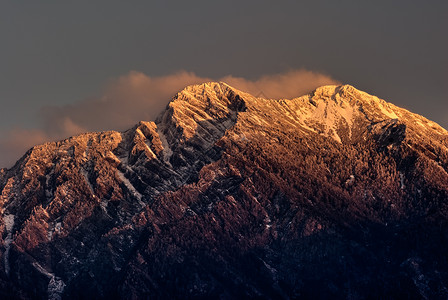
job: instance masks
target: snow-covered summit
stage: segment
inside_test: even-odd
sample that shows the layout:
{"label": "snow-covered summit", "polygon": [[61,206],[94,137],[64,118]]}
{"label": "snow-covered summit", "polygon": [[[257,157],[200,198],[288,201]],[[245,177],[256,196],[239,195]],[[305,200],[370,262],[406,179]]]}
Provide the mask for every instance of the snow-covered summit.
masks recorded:
{"label": "snow-covered summit", "polygon": [[[374,288],[380,276],[388,283],[406,273],[402,266],[419,263],[415,256],[428,254],[432,261],[439,240],[436,234],[426,234],[446,228],[446,200],[448,193],[448,133],[435,123],[348,85],[320,87],[311,93],[294,99],[264,99],[247,94],[221,82],[209,82],[187,87],[178,93],[155,121],[143,120],[125,132],[110,131],[84,134],[34,147],[10,170],[0,169],[0,289],[5,282],[34,298],[56,297],[75,298],[142,298],[152,295],[163,298],[189,297],[248,298],[263,295],[295,298],[314,290],[315,282],[328,282],[328,273],[362,276],[358,281],[348,281],[363,295],[367,282]],[[402,257],[393,274],[378,274],[374,265],[389,265],[393,246]],[[332,295],[345,293],[348,285],[337,276],[331,285]],[[343,259],[352,252],[364,262],[353,267],[351,259]],[[446,251],[441,251],[440,266],[446,275]],[[253,291],[252,294],[218,294],[223,291]],[[325,257],[325,267],[317,266],[313,257]],[[415,282],[417,266],[404,282]],[[439,272],[424,274],[437,282]],[[409,220],[418,220],[419,226],[409,226]],[[302,276],[307,269],[314,276]],[[391,292],[400,285],[390,284]],[[378,242],[377,237],[393,239]],[[8,296],[19,296],[12,290]],[[247,266],[258,272],[249,272]]]}

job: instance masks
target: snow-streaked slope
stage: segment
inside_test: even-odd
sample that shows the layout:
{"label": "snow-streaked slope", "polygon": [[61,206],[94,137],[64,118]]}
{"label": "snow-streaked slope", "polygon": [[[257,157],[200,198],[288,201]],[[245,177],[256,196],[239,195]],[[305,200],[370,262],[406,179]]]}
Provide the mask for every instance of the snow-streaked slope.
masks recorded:
{"label": "snow-streaked slope", "polygon": [[[0,198],[3,274],[0,278],[6,278],[33,297],[103,297],[128,294],[136,298],[160,291],[155,297],[186,295],[193,296],[211,296],[204,291],[238,290],[251,292],[236,295],[223,293],[223,297],[241,296],[254,297],[262,295],[294,297],[292,286],[306,291],[306,285],[300,283],[300,272],[290,272],[291,266],[307,265],[307,250],[320,256],[332,255],[330,242],[318,235],[346,238],[344,229],[351,230],[362,223],[363,236],[368,236],[373,225],[386,227],[394,221],[402,232],[412,218],[436,220],[442,229],[444,211],[443,196],[448,189],[448,149],[447,131],[429,120],[348,85],[321,87],[309,94],[293,99],[262,99],[240,91],[224,83],[210,82],[189,86],[179,92],[155,121],[142,121],[125,132],[112,131],[82,134],[65,140],[32,147],[11,170],[0,170]],[[252,257],[246,263],[258,266],[261,278],[244,279],[259,273],[240,269],[239,264],[247,260],[226,256],[222,252]],[[206,275],[198,273],[199,264],[189,256],[201,252],[214,253],[202,270]],[[211,270],[219,260],[225,278],[219,281]],[[177,272],[184,274],[178,280],[186,285],[169,286]],[[284,257],[295,256],[288,262],[279,262],[275,257],[276,250]],[[364,249],[372,260],[385,258],[368,249]],[[318,242],[309,249],[301,248],[316,237]],[[188,268],[165,269],[185,262]],[[190,268],[193,279],[182,271]],[[27,285],[32,278],[36,288]],[[196,283],[189,287],[188,279]]]}

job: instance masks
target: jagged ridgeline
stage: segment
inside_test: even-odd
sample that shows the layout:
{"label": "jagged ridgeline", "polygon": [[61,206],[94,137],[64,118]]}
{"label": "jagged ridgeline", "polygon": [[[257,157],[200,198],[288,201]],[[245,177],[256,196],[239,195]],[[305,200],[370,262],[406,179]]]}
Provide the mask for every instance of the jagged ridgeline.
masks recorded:
{"label": "jagged ridgeline", "polygon": [[270,100],[249,95],[222,83],[213,82],[188,87],[178,93],[155,122],[143,121],[125,132],[113,131],[83,134],[64,140],[33,147],[10,170],[0,170],[1,247],[0,276],[0,298],[80,298],[129,299],[152,298],[355,298],[447,298],[448,282],[448,206],[448,131],[431,121],[349,86],[324,86],[307,95],[289,100]]}

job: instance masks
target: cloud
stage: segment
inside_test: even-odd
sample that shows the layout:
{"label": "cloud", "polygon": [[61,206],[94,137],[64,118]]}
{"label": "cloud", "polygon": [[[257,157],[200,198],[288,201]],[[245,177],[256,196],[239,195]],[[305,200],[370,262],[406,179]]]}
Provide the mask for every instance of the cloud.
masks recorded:
{"label": "cloud", "polygon": [[128,74],[108,82],[99,95],[73,104],[60,107],[50,106],[42,108],[41,115],[44,131],[54,136],[67,136],[87,131],[110,130],[123,130],[131,126],[140,120],[153,120],[169,102],[175,93],[188,85],[209,81],[209,78],[200,77],[188,72],[179,72],[171,75],[159,77],[150,77],[140,72],[133,71]]}
{"label": "cloud", "polygon": [[42,130],[36,129],[21,129],[17,128],[9,131],[3,134],[0,140],[0,167],[5,167],[3,166],[11,167],[17,159],[23,155],[31,146],[43,143],[51,139]]}
{"label": "cloud", "polygon": [[244,78],[229,76],[224,77],[221,80],[236,88],[254,95],[263,94],[268,98],[275,99],[290,99],[304,95],[321,86],[332,84],[339,84],[339,82],[326,75],[306,70],[293,70],[285,73],[263,76],[256,80],[249,80]]}
{"label": "cloud", "polygon": [[125,130],[141,120],[154,120],[176,93],[188,85],[216,80],[223,81],[236,88],[254,95],[262,93],[269,98],[294,98],[307,93],[320,86],[328,84],[337,84],[338,82],[326,75],[306,70],[295,70],[284,73],[263,76],[255,80],[251,80],[231,75],[216,79],[198,76],[194,73],[182,71],[167,76],[151,77],[136,71],[132,71],[125,75],[108,81],[97,95],[66,106],[44,106],[39,113],[41,123],[38,129],[31,130],[21,129],[15,129],[2,135],[0,139],[0,166],[10,166],[33,145],[52,140],[57,140],[88,131],[115,130]]}

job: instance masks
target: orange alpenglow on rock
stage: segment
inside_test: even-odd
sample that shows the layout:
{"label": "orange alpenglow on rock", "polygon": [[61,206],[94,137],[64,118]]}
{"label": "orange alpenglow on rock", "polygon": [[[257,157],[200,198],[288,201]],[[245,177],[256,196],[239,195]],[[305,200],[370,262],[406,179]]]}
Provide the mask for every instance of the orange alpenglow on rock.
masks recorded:
{"label": "orange alpenglow on rock", "polygon": [[322,86],[309,94],[293,99],[267,99],[244,93],[222,82],[209,82],[187,87],[177,94],[155,121],[143,120],[125,132],[108,131],[82,134],[60,141],[33,147],[10,169],[0,170],[1,249],[0,294],[6,297],[33,298],[193,298],[197,297],[220,298],[348,298],[401,298],[405,297],[446,298],[448,266],[446,260],[448,217],[448,132],[434,122],[347,85]]}

